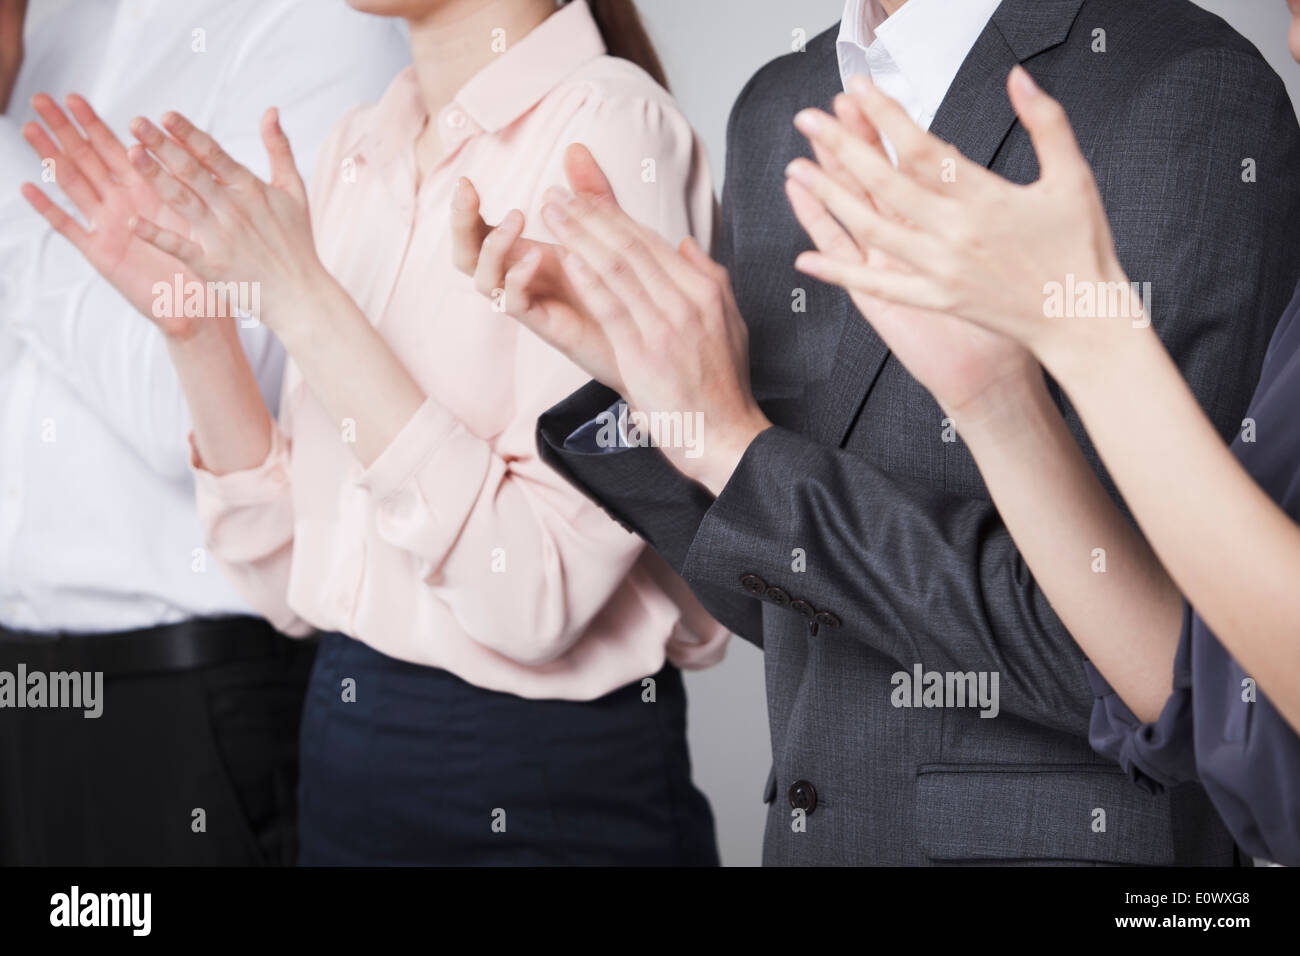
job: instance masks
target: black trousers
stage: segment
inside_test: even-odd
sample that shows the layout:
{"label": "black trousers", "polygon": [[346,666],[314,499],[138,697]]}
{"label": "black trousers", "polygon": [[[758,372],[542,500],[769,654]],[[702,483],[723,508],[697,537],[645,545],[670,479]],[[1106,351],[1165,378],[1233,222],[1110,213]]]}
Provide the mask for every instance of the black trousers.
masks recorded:
{"label": "black trousers", "polygon": [[297,747],[303,697],[315,652],[315,642],[292,641],[277,634],[264,622],[250,618],[204,621],[205,638],[230,641],[232,660],[194,661],[180,668],[149,669],[149,661],[137,658],[125,672],[114,672],[113,634],[58,641],[0,631],[0,671],[82,671],[104,666],[102,715],[94,719],[75,708],[0,708],[0,865],[291,865],[296,857]]}
{"label": "black trousers", "polygon": [[654,675],[654,701],[637,681],[593,701],[532,700],[476,687],[443,670],[398,661],[344,635],[324,634],[303,717],[300,817],[301,863],[311,865],[718,865],[713,820],[706,798],[692,784],[686,738],[686,699],[680,672],[670,665]]}

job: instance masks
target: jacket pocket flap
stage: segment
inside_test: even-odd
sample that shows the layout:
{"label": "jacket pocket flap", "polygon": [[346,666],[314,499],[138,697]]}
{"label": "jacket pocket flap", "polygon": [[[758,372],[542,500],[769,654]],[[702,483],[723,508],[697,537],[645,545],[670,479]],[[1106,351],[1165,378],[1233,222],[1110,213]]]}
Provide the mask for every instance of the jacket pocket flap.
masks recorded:
{"label": "jacket pocket flap", "polygon": [[1088,765],[971,765],[945,764],[923,766],[918,770],[916,786],[917,827],[923,849],[932,861],[1071,861],[1122,864],[1172,865],[1175,861],[1170,831],[1168,797],[1142,793],[1118,768]]}

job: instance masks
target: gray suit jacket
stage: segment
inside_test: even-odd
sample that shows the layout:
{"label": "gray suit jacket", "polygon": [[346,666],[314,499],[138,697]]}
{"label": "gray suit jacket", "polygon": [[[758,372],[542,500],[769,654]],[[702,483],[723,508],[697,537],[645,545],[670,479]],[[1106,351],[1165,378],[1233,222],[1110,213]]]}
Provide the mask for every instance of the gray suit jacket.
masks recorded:
{"label": "gray suit jacket", "polygon": [[[777,864],[1090,863],[1133,864],[1232,863],[1235,849],[1200,788],[1187,785],[1157,797],[1138,789],[1087,744],[1092,699],[1077,649],[1028,571],[962,443],[944,440],[941,410],[894,359],[844,293],[795,273],[792,262],[809,244],[782,197],[783,168],[808,147],[790,124],[800,107],[828,104],[839,83],[833,30],[760,70],[742,91],[730,118],[719,259],[727,265],[750,333],[753,383],[773,427],[755,440],[719,498],[683,478],[652,448],[593,455],[566,446],[565,437],[615,399],[595,382],[546,414],[538,425],[542,455],[676,566],[708,608],[735,631],[765,648],[773,766],[764,862]],[[1224,437],[1240,426],[1270,334],[1300,273],[1300,248],[1287,235],[1300,213],[1300,130],[1281,82],[1253,47],[1219,19],[1181,0],[1004,0],[965,62],[931,128],[971,158],[1020,183],[1037,179],[1036,156],[1004,93],[1007,73],[1019,61],[1066,107],[1098,179],[1124,266],[1133,280],[1152,282],[1155,326]],[[897,673],[921,671],[998,676],[999,713],[987,719],[971,706],[900,707]],[[1077,417],[1061,400],[1075,434],[1101,471]],[[806,292],[806,312],[793,311],[797,288]]]}

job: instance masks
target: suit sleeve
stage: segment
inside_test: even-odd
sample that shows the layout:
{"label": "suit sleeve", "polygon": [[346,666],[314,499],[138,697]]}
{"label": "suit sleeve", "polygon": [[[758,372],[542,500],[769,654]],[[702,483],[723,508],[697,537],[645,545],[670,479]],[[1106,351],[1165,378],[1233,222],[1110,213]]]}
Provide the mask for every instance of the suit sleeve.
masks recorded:
{"label": "suit sleeve", "polygon": [[[640,536],[680,575],[697,530],[715,499],[707,489],[680,473],[656,447],[635,447],[602,451],[581,450],[567,440],[575,431],[612,406],[620,396],[594,380],[540,417],[536,435],[541,458],[599,505],[626,529]],[[720,587],[708,579],[688,582],[700,603],[731,631],[762,648],[761,607],[729,586]],[[726,187],[713,250],[715,259],[730,268],[732,246]],[[754,83],[752,79],[735,103],[728,124],[727,184],[731,182],[736,151],[731,148],[736,120]]]}
{"label": "suit sleeve", "polygon": [[[885,473],[857,455],[775,427],[758,437],[701,523],[683,564],[683,575],[699,594],[727,589],[760,603],[741,577],[795,590],[817,609],[832,612],[841,626],[825,639],[862,641],[908,668],[919,662],[928,670],[998,673],[1001,711],[1077,734],[1086,734],[1092,703],[1081,654],[1039,589],[990,500],[966,497]],[[1114,224],[1121,259],[1133,280],[1152,282],[1154,319],[1158,332],[1222,435],[1236,430],[1255,384],[1270,334],[1300,271],[1300,248],[1287,236],[1300,211],[1294,171],[1300,162],[1300,131],[1281,83],[1262,61],[1236,53],[1206,49],[1165,65],[1144,79],[1116,115],[1098,164],[1099,182]],[[1095,468],[1102,469],[1075,413],[1066,406],[1067,421]],[[789,556],[796,547],[807,553],[807,572],[792,576]]]}

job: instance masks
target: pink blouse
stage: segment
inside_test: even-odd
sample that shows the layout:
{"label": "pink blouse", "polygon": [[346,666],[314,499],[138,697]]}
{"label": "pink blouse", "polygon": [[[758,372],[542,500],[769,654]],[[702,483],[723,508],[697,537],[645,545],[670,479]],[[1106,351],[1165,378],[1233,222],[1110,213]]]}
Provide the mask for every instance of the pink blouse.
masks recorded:
{"label": "pink blouse", "polygon": [[[216,477],[194,459],[199,505],[210,552],[253,606],[282,632],[301,636],[316,628],[345,632],[390,656],[451,671],[476,686],[537,698],[590,699],[657,671],[666,659],[686,668],[704,667],[722,658],[728,634],[693,599],[684,583],[657,557],[539,459],[533,434],[539,414],[586,382],[588,375],[493,306],[450,264],[449,208],[457,177],[468,176],[480,191],[484,218],[495,223],[512,207],[524,210],[530,237],[553,242],[540,218],[541,195],[552,184],[565,184],[561,155],[570,142],[585,142],[609,177],[622,207],[675,242],[689,233],[708,243],[715,204],[704,150],[668,94],[632,63],[609,57],[585,2],[574,2],[555,13],[470,80],[436,118],[426,118],[411,68],[399,75],[378,104],[349,113],[322,147],[310,203],[320,255],[422,387],[428,399],[369,468],[362,468],[348,445],[348,422],[332,421],[290,361],[279,420],[267,459],[257,468]],[[447,155],[418,188],[414,142],[427,120],[437,123]]]}

